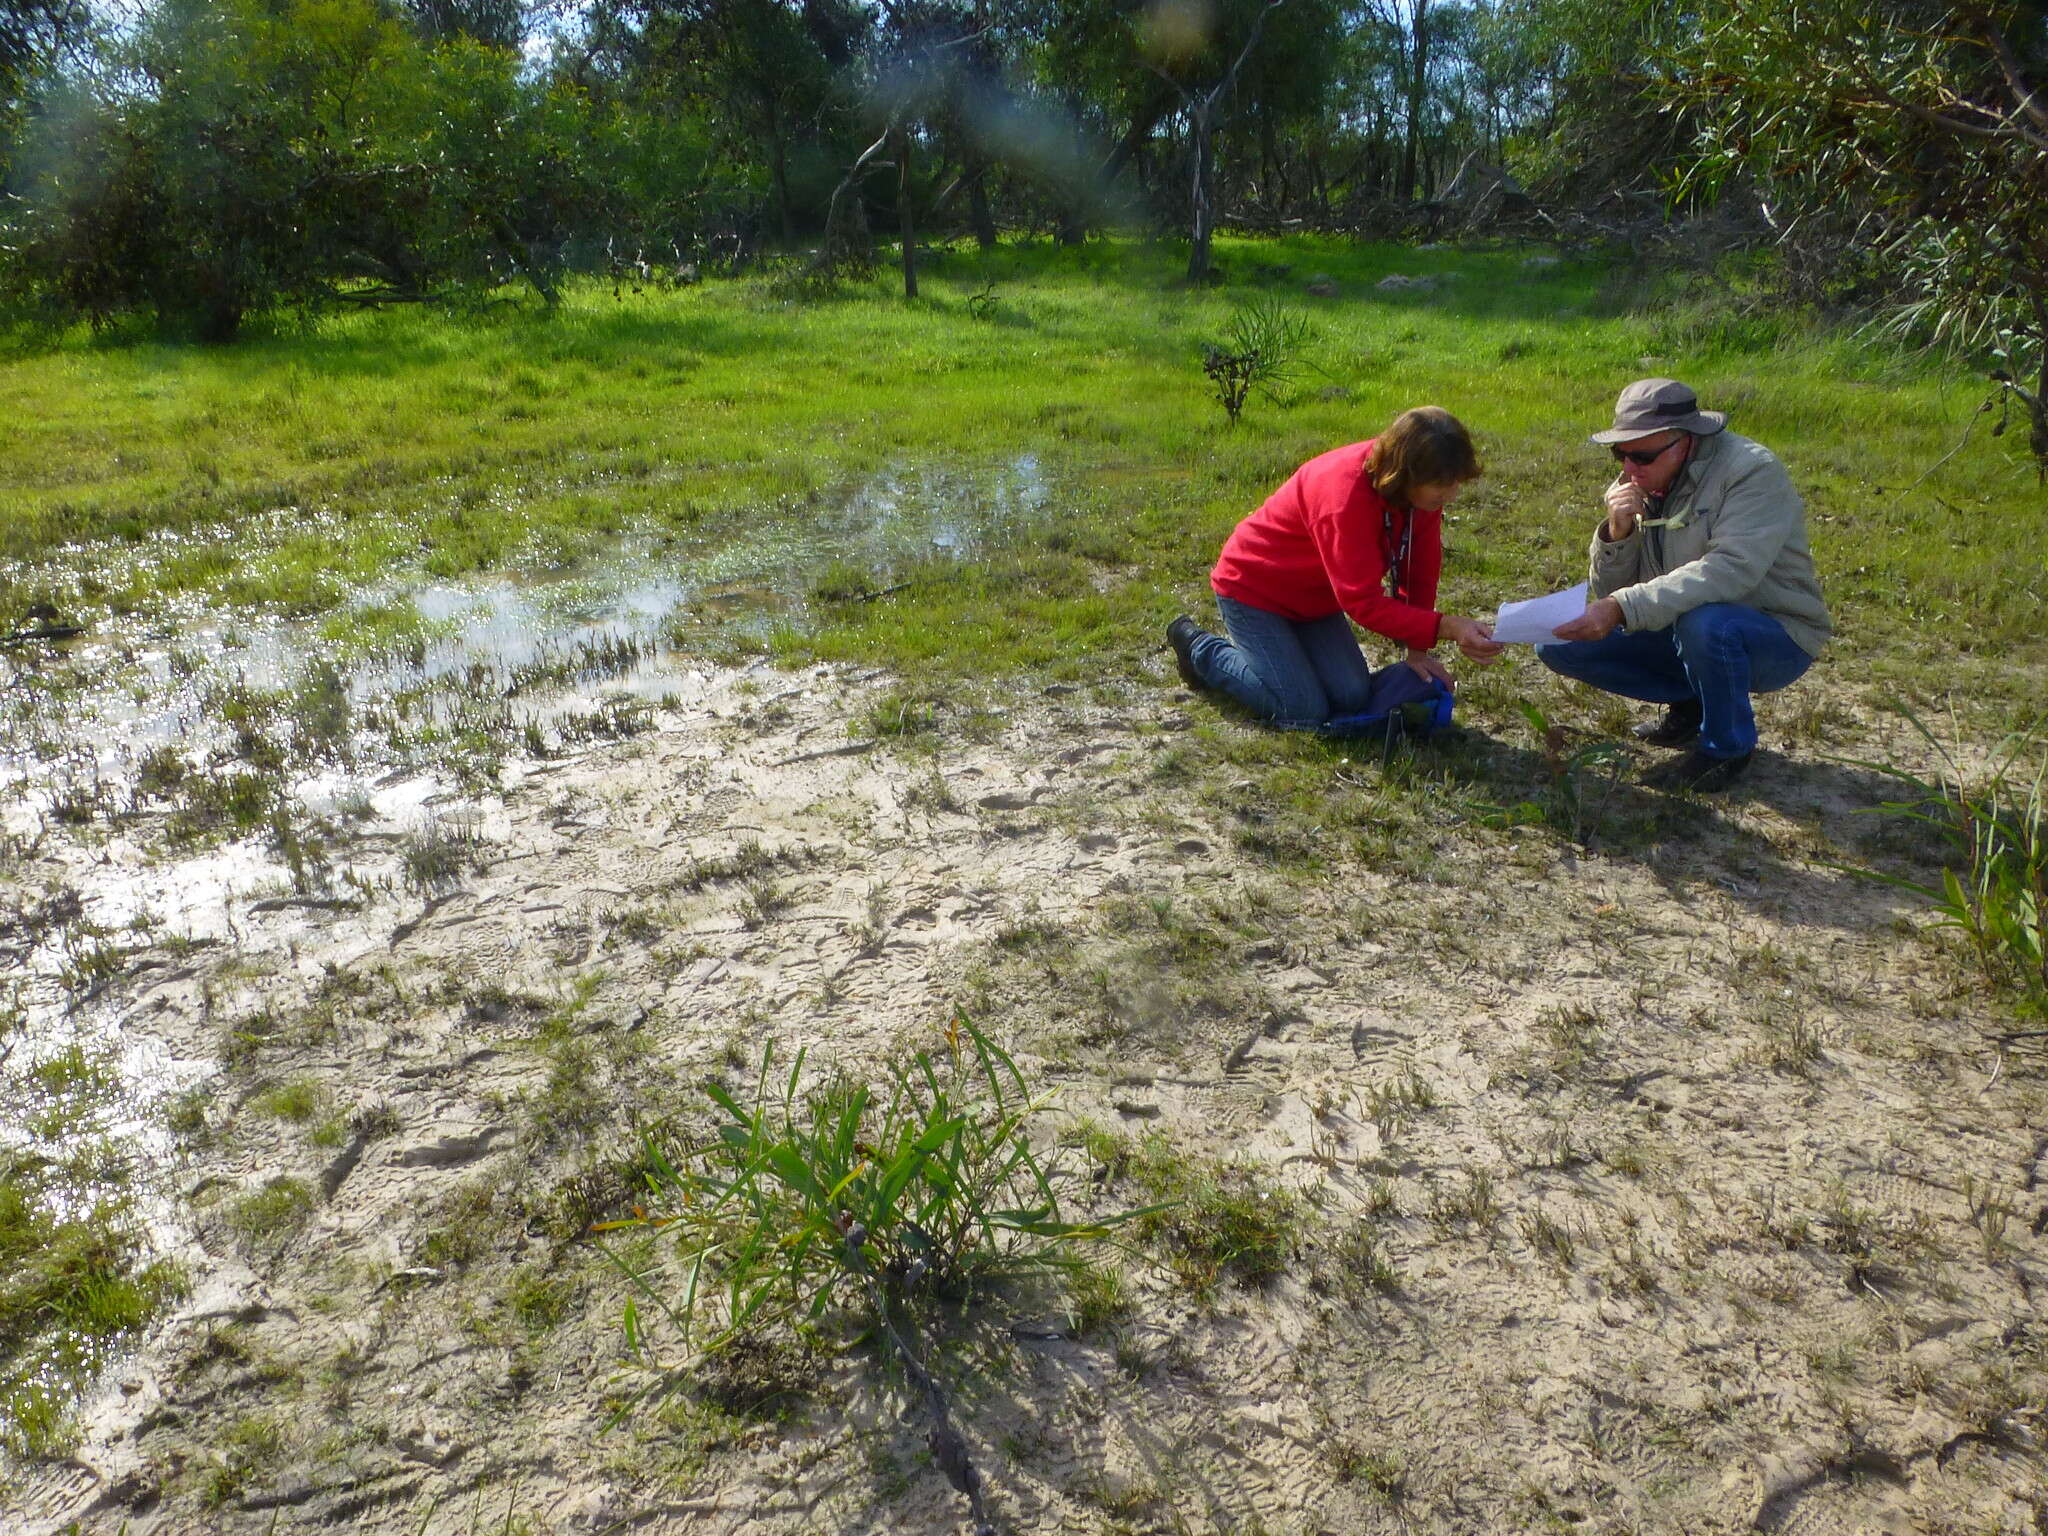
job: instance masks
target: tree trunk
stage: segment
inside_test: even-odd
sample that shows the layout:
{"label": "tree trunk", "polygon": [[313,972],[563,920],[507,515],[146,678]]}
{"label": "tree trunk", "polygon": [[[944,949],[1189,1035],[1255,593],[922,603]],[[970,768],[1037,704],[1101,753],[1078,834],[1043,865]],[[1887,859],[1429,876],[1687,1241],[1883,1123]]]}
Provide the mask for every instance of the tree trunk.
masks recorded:
{"label": "tree trunk", "polygon": [[1411,72],[1408,85],[1406,137],[1402,157],[1396,196],[1403,202],[1413,202],[1416,190],[1422,114],[1426,103],[1428,52],[1427,32],[1425,26],[1429,0],[1414,0],[1410,53]]}
{"label": "tree trunk", "polygon": [[905,127],[899,131],[898,158],[898,206],[905,299],[915,299],[918,295],[915,256],[915,242],[910,190],[910,168],[911,146],[909,129]]}
{"label": "tree trunk", "polygon": [[998,242],[998,233],[993,217],[986,189],[986,167],[978,167],[969,186],[970,224],[978,245],[984,251],[993,249]]}
{"label": "tree trunk", "polygon": [[771,178],[778,209],[782,240],[785,248],[792,246],[795,239],[793,215],[787,177],[787,143],[779,113],[771,96],[768,103],[771,150]]}
{"label": "tree trunk", "polygon": [[1211,244],[1214,222],[1213,191],[1213,140],[1209,109],[1205,104],[1190,111],[1194,164],[1192,195],[1192,237],[1187,279],[1191,283],[1207,282],[1210,271]]}

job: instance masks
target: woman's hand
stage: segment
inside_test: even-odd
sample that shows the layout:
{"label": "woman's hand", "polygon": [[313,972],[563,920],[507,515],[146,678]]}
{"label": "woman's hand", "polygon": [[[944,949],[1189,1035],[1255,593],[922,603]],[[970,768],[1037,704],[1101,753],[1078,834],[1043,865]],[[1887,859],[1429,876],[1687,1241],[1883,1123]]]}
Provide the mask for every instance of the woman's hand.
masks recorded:
{"label": "woman's hand", "polygon": [[1445,665],[1428,651],[1409,648],[1404,658],[1407,665],[1423,679],[1440,681],[1448,688],[1455,688],[1454,680]]}
{"label": "woman's hand", "polygon": [[1452,640],[1467,659],[1480,664],[1487,664],[1497,659],[1504,652],[1504,645],[1493,640],[1491,626],[1484,622],[1446,614],[1440,619],[1439,633],[1441,638]]}

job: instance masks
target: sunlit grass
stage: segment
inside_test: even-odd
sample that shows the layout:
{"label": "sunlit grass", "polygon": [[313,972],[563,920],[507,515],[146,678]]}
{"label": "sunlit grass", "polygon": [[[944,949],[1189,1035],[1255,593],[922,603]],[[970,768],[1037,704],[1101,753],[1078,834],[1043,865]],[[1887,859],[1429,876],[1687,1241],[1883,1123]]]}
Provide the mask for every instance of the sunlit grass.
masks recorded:
{"label": "sunlit grass", "polygon": [[[1087,671],[1144,646],[1163,617],[1206,598],[1205,571],[1227,529],[1303,459],[1423,401],[1450,406],[1476,429],[1490,472],[1454,511],[1445,602],[1471,610],[1576,577],[1606,464],[1585,442],[1622,382],[1644,373],[1677,373],[1786,459],[1809,499],[1820,566],[1844,624],[1845,650],[1920,676],[1930,636],[1954,653],[1998,653],[1975,676],[2006,692],[2037,690],[2003,665],[2039,656],[2044,505],[2019,447],[1986,431],[1940,470],[1982,395],[1967,377],[1748,309],[1722,293],[1644,304],[1645,290],[1590,262],[1304,239],[1222,242],[1224,285],[1187,290],[1174,249],[1122,243],[933,253],[914,304],[885,276],[822,300],[797,301],[768,276],[614,298],[609,284],[577,284],[553,315],[515,297],[474,314],[337,315],[212,349],[85,335],[0,364],[0,404],[12,423],[0,457],[0,618],[44,599],[78,612],[148,610],[181,592],[287,614],[324,614],[373,581],[559,569],[631,532],[678,568],[767,526],[809,519],[885,468],[937,463],[992,470],[1034,455],[1053,490],[1045,521],[1020,543],[878,601],[820,602],[775,644],[791,655],[852,656],[964,673],[1004,668]],[[1299,377],[1280,401],[1256,396],[1232,429],[1200,369],[1201,344],[1222,334],[1236,305],[1278,296],[1315,324]],[[1435,290],[1378,290],[1388,272],[1437,278]],[[404,610],[370,609],[374,624],[404,634]],[[56,551],[100,540],[124,559]],[[1314,276],[1336,281],[1335,299],[1305,293]]]}

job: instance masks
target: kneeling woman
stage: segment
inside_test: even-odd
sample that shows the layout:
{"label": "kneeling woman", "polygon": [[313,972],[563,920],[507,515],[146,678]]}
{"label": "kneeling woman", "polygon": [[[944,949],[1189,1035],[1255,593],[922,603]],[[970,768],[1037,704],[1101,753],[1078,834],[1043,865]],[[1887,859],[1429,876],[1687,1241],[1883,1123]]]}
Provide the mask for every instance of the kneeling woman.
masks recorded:
{"label": "kneeling woman", "polygon": [[1335,449],[1307,462],[1228,538],[1210,578],[1229,639],[1209,633],[1183,614],[1167,627],[1181,676],[1189,686],[1219,690],[1276,725],[1307,729],[1370,710],[1376,702],[1373,677],[1350,622],[1407,647],[1404,661],[1419,681],[1451,679],[1430,650],[1448,639],[1474,662],[1490,662],[1502,652],[1487,624],[1433,610],[1442,558],[1441,512],[1481,469],[1470,435],[1457,419],[1437,406],[1406,410],[1376,439]]}

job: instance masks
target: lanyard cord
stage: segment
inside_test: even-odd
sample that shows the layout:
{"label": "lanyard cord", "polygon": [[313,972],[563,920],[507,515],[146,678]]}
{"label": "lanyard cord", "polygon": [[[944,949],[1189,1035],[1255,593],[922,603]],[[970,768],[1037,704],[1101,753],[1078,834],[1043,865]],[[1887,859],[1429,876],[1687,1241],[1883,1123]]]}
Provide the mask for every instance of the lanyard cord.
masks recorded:
{"label": "lanyard cord", "polygon": [[1387,594],[1397,598],[1404,584],[1415,519],[1414,509],[1408,509],[1397,546],[1393,531],[1393,508],[1389,505],[1382,505],[1382,554],[1386,569]]}

